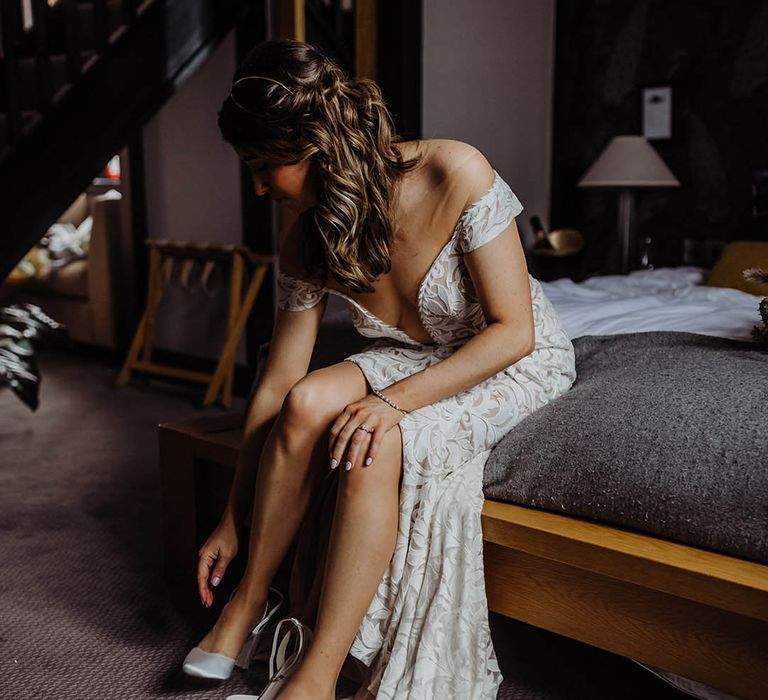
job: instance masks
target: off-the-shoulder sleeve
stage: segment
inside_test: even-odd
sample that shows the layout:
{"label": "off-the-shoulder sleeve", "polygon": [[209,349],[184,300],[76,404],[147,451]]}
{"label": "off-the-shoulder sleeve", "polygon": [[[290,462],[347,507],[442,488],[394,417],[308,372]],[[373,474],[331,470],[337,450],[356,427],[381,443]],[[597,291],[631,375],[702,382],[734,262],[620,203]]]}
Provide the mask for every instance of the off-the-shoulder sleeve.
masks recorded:
{"label": "off-the-shoulder sleeve", "polygon": [[303,280],[278,271],[277,280],[277,305],[280,310],[301,311],[314,307],[325,297],[327,293],[323,285]]}
{"label": "off-the-shoulder sleeve", "polygon": [[458,223],[458,244],[461,251],[465,253],[469,252],[492,240],[506,229],[523,209],[522,204],[504,180],[494,170],[495,178],[489,190],[482,197],[467,208]]}

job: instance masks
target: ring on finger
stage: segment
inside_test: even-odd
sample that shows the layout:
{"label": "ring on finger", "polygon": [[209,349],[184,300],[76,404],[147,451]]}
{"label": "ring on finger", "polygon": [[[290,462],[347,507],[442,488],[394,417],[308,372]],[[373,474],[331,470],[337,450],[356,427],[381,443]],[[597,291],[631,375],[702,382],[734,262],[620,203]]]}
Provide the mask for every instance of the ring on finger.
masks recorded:
{"label": "ring on finger", "polygon": [[372,429],[368,429],[368,427],[364,424],[360,424],[362,425],[357,426],[357,429],[360,429],[368,433],[372,433],[373,431]]}

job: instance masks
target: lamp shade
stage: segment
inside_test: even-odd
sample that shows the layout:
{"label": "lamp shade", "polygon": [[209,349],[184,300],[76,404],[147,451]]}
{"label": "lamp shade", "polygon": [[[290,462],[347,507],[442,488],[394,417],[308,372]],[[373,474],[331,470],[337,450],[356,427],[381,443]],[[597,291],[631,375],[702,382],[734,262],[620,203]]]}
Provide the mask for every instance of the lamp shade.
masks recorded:
{"label": "lamp shade", "polygon": [[609,144],[578,183],[578,187],[677,187],[680,183],[647,140],[641,136],[616,136]]}

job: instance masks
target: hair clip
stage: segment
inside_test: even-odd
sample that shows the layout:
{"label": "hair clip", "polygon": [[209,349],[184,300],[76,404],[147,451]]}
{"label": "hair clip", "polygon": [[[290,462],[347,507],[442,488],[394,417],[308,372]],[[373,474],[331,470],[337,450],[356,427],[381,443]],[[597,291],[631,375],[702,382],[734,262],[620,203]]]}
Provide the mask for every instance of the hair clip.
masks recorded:
{"label": "hair clip", "polygon": [[253,115],[255,113],[243,106],[234,96],[233,91],[236,86],[243,81],[255,79],[264,80],[279,85],[290,94],[293,95],[294,91],[289,88],[283,83],[275,79],[264,76],[245,76],[235,81],[231,86],[229,96],[236,106],[248,113]]}

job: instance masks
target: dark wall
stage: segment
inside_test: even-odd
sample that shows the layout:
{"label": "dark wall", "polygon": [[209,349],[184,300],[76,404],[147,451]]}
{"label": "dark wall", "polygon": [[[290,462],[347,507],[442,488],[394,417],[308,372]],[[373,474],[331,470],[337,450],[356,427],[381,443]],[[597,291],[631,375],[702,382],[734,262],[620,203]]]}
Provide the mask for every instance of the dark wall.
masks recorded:
{"label": "dark wall", "polygon": [[557,4],[555,104],[553,148],[552,227],[574,226],[587,236],[587,253],[573,276],[613,270],[607,253],[615,238],[617,194],[609,190],[577,190],[577,182],[614,135],[641,133],[641,89],[653,85],[670,85],[674,89],[672,138],[651,142],[681,183],[680,189],[636,190],[636,219],[639,237],[652,236],[656,266],[681,263],[682,238],[735,240],[768,237],[768,225],[753,218],[753,183],[768,163],[768,1],[726,0],[638,0],[634,2],[599,0],[560,0]]}

